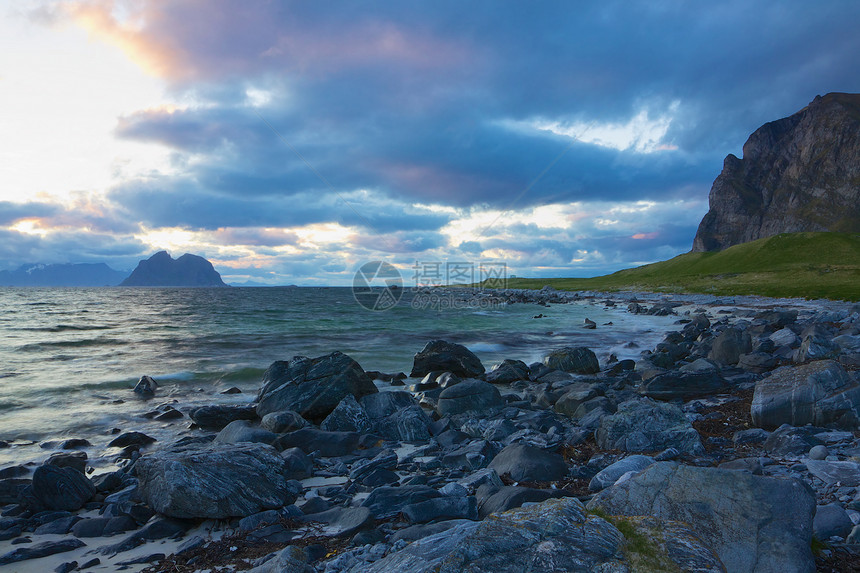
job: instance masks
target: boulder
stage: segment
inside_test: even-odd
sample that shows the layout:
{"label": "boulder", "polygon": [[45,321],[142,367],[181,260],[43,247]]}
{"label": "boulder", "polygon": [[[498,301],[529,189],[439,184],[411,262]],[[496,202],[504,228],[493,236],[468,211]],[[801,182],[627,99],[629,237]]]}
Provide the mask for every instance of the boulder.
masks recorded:
{"label": "boulder", "polygon": [[411,405],[377,421],[373,426],[374,433],[384,438],[397,441],[412,442],[423,442],[429,440],[431,436],[430,427],[433,423],[422,408],[417,405]]}
{"label": "boulder", "polygon": [[598,492],[613,485],[625,474],[629,472],[638,472],[652,465],[655,461],[652,457],[641,455],[630,455],[610,465],[599,472],[592,478],[589,484],[589,491]]}
{"label": "boulder", "polygon": [[799,342],[799,338],[795,332],[789,328],[785,327],[770,334],[769,339],[773,342],[776,347],[795,347]]}
{"label": "boulder", "polygon": [[272,444],[277,437],[277,435],[267,430],[258,427],[252,426],[250,422],[245,420],[237,420],[230,423],[221,430],[216,436],[214,441],[217,443],[228,444],[235,444],[244,442]]}
{"label": "boulder", "polygon": [[348,431],[353,432],[366,433],[371,430],[372,423],[367,413],[352,394],[347,394],[328,416],[323,421],[320,425],[320,429],[327,431]]}
{"label": "boulder", "polygon": [[598,446],[605,450],[615,449],[632,452],[660,451],[670,447],[676,448],[680,453],[697,454],[705,453],[699,435],[679,408],[673,404],[658,402],[645,398],[631,400],[621,403],[615,414],[602,417],[595,435]]}
{"label": "boulder", "polygon": [[729,328],[721,332],[714,340],[708,358],[718,363],[726,365],[733,365],[737,364],[741,355],[752,351],[752,341],[749,334],[737,328]]}
{"label": "boulder", "polygon": [[822,541],[826,541],[835,536],[843,538],[847,537],[854,525],[844,508],[837,503],[831,503],[826,505],[817,506],[813,522],[813,531],[816,538]]}
{"label": "boulder", "polygon": [[305,418],[313,420],[323,419],[334,410],[344,397],[351,395],[356,398],[378,392],[372,380],[355,360],[340,352],[336,352],[312,359],[298,355],[289,361],[278,361],[273,363],[263,375],[262,386],[257,398],[257,415],[263,416],[269,413],[284,410],[294,410]]}
{"label": "boulder", "polygon": [[[624,535],[608,521],[588,513],[579,500],[569,498],[549,501],[493,516],[480,522],[462,522],[440,532],[418,540],[372,564],[357,562],[344,573],[420,573],[466,571],[473,573],[517,573],[525,571],[590,571],[611,572],[632,570],[636,552],[628,550]],[[648,553],[661,570],[675,570],[713,572],[724,571],[715,555],[683,525],[652,521],[645,526],[633,525],[633,531],[649,545]]]}
{"label": "boulder", "polygon": [[37,501],[45,508],[52,510],[75,511],[84,506],[96,493],[95,485],[81,472],[73,468],[48,465],[42,465],[35,469],[32,484],[32,492]]}
{"label": "boulder", "polygon": [[274,433],[285,433],[297,430],[305,427],[310,424],[296,412],[289,410],[282,410],[284,411],[272,412],[263,416],[260,424],[262,428]]}
{"label": "boulder", "polygon": [[598,396],[598,392],[595,385],[580,381],[564,388],[565,393],[554,402],[553,410],[568,417],[573,417],[578,408],[585,402]]}
{"label": "boulder", "polygon": [[411,393],[403,391],[387,391],[366,395],[360,398],[359,402],[371,420],[377,420],[391,415],[401,410],[418,404]]}
{"label": "boulder", "polygon": [[585,347],[567,347],[551,351],[544,359],[544,364],[548,367],[566,372],[582,374],[591,374],[599,372],[600,369],[598,360],[594,352]]}
{"label": "boulder", "polygon": [[195,424],[204,429],[211,430],[221,430],[230,423],[237,420],[247,420],[252,421],[258,419],[256,411],[256,406],[252,405],[235,406],[225,405],[211,405],[194,409],[189,414],[189,416]]}
{"label": "boulder", "polygon": [[598,509],[611,515],[646,516],[686,523],[715,551],[728,571],[740,573],[755,572],[815,572],[815,563],[811,550],[812,524],[815,507],[815,497],[809,486],[796,479],[756,476],[745,472],[680,465],[674,462],[659,462],[626,481],[598,493],[588,504],[588,509]]}
{"label": "boulder", "polygon": [[150,376],[144,375],[139,380],[133,389],[133,392],[144,398],[152,398],[155,394],[159,384],[152,378]]}
{"label": "boulder", "polygon": [[377,519],[384,520],[397,516],[403,508],[409,505],[440,497],[441,495],[436,489],[423,485],[410,485],[397,487],[384,486],[375,488],[366,499],[360,505],[369,509]]}
{"label": "boulder", "polygon": [[444,390],[439,396],[436,409],[441,416],[459,414],[472,411],[483,412],[502,406],[504,402],[498,389],[492,384],[477,379],[470,379]]}
{"label": "boulder", "polygon": [[161,514],[177,518],[215,518],[244,517],[264,510],[279,508],[294,502],[297,495],[288,484],[286,463],[271,446],[260,444],[244,444],[221,445],[196,449],[163,450],[143,456],[136,463],[140,494],[147,504]]}
{"label": "boulder", "polygon": [[47,541],[17,548],[0,556],[0,565],[6,565],[26,560],[40,558],[77,549],[86,545],[84,542],[74,538],[69,538],[56,541]]}
{"label": "boulder", "polygon": [[545,451],[530,445],[515,443],[504,448],[497,454],[488,467],[495,470],[499,476],[507,475],[515,481],[558,481],[565,477],[569,471],[562,455]]}
{"label": "boulder", "polygon": [[485,381],[496,384],[509,384],[518,380],[528,380],[529,372],[529,368],[524,362],[517,360],[506,359],[501,363],[485,375]]}
{"label": "boulder", "polygon": [[705,370],[703,371],[671,371],[658,375],[643,383],[639,389],[640,394],[654,399],[667,401],[678,400],[687,400],[727,391],[728,384],[718,370]]}
{"label": "boulder", "polygon": [[433,371],[447,371],[462,377],[468,378],[481,376],[486,371],[479,358],[464,346],[440,340],[434,340],[427,343],[423,349],[414,356],[413,365],[410,377],[422,377]]}
{"label": "boulder", "polygon": [[477,493],[479,517],[483,519],[492,514],[500,514],[515,508],[521,507],[524,503],[538,503],[553,498],[565,497],[561,490],[541,489],[518,486],[505,486],[499,487],[492,485],[487,485],[478,488]]}
{"label": "boulder", "polygon": [[758,427],[773,429],[784,423],[799,426],[810,424],[821,426],[831,425],[847,429],[854,429],[860,420],[860,384],[836,361],[824,360],[797,366],[786,366],[773,371],[771,375],[757,382],[751,408],[752,421]]}
{"label": "boulder", "polygon": [[763,442],[763,447],[764,451],[773,456],[783,457],[784,456],[798,456],[807,452],[813,447],[822,443],[813,435],[818,430],[806,428],[796,428],[788,424],[783,424],[769,435]]}
{"label": "boulder", "polygon": [[402,514],[408,522],[415,524],[440,520],[463,519],[476,520],[478,516],[476,497],[465,497],[443,496],[404,506],[402,510]]}
{"label": "boulder", "polygon": [[273,445],[279,450],[296,447],[309,454],[315,452],[324,457],[335,457],[347,455],[355,451],[359,447],[360,434],[353,432],[329,432],[309,427],[278,436]]}
{"label": "boulder", "polygon": [[844,487],[855,487],[860,486],[860,464],[850,460],[838,461],[819,460],[809,459],[805,464],[809,473],[829,485],[838,484]]}
{"label": "boulder", "polygon": [[285,462],[285,476],[289,479],[301,480],[310,477],[313,473],[313,461],[299,448],[287,448],[279,454]]}

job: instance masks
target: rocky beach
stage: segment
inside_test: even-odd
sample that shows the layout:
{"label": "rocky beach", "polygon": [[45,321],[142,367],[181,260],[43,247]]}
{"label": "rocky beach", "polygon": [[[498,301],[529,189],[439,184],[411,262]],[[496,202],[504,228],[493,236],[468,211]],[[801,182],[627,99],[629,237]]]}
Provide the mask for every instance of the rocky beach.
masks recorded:
{"label": "rocky beach", "polygon": [[[638,359],[600,358],[586,346],[541,349],[545,360],[528,364],[514,356],[495,365],[485,364],[465,346],[439,339],[417,348],[411,372],[379,372],[337,350],[317,357],[281,357],[264,372],[258,393],[241,403],[188,406],[163,397],[157,380],[144,376],[130,393],[149,400],[148,415],[176,428],[173,439],[155,439],[133,427],[118,428],[107,448],[93,447],[87,436],[44,441],[48,460],[8,464],[0,470],[0,564],[8,571],[189,571],[321,572],[470,571],[851,571],[860,556],[860,379],[860,308],[849,303],[742,297],[541,291],[457,291],[463,303],[480,301],[534,306],[535,321],[548,308],[573,302],[674,318],[671,328],[653,348],[637,348]],[[574,328],[598,331],[612,326],[588,320]]]}

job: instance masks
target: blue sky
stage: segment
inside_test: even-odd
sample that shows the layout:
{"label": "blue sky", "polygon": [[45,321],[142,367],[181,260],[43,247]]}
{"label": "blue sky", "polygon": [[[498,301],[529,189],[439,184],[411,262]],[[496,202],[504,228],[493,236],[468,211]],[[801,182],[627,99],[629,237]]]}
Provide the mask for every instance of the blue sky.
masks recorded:
{"label": "blue sky", "polygon": [[416,261],[505,262],[509,273],[525,276],[592,276],[688,252],[699,221],[707,210],[708,191],[728,152],[740,155],[743,142],[759,125],[797,112],[820,93],[860,91],[860,4],[849,2],[425,2],[249,2],[214,0],[53,2],[32,0],[13,3],[0,18],[0,270],[34,262],[104,262],[123,270],[160,249],[206,255],[228,281],[279,284],[348,284],[357,268],[370,260],[387,260],[408,274]]}

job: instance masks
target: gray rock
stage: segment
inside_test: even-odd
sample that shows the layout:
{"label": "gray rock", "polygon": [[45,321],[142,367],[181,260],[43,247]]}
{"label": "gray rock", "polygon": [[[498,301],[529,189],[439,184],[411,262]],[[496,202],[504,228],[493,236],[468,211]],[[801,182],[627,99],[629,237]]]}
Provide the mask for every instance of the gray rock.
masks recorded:
{"label": "gray rock", "polygon": [[195,424],[202,428],[210,430],[220,430],[232,422],[238,420],[257,420],[256,406],[252,405],[240,406],[218,405],[212,405],[210,406],[204,406],[190,411],[189,416]]}
{"label": "gray rock", "polygon": [[221,518],[246,516],[263,510],[281,507],[294,502],[296,495],[285,476],[286,463],[271,446],[260,444],[239,444],[184,450],[164,450],[143,456],[137,461],[136,468],[141,495],[148,505],[163,515],[180,518]]}
{"label": "gray rock", "polygon": [[138,382],[133,389],[133,392],[145,398],[152,398],[155,394],[159,384],[149,376],[145,375],[140,377]]}
{"label": "gray rock", "polygon": [[431,438],[430,427],[433,423],[421,407],[416,404],[397,411],[381,419],[377,420],[373,426],[374,433],[384,438],[397,441],[410,442],[425,442]]}
{"label": "gray rock", "polygon": [[360,435],[355,432],[328,432],[310,427],[302,429],[279,436],[274,443],[275,447],[280,450],[297,447],[306,453],[318,452],[322,457],[336,457],[350,454],[359,447]]}
{"label": "gray rock", "polygon": [[793,347],[799,344],[800,340],[796,333],[789,328],[782,328],[782,329],[772,333],[769,337],[776,347],[786,346],[787,347]]}
{"label": "gray rock", "polygon": [[585,347],[567,347],[551,351],[544,359],[544,364],[548,367],[561,371],[582,374],[591,374],[599,372],[600,368],[597,358],[593,351]]}
{"label": "gray rock", "polygon": [[62,535],[68,533],[71,528],[78,522],[81,520],[81,517],[74,515],[68,515],[68,516],[55,519],[37,527],[34,532],[36,535],[57,534]]}
{"label": "gray rock", "polygon": [[593,477],[589,483],[589,491],[598,492],[615,484],[621,476],[631,471],[636,472],[643,470],[653,464],[655,460],[649,456],[637,455],[630,455],[610,465],[599,472]]}
{"label": "gray rock", "polygon": [[[418,573],[468,571],[472,573],[510,573],[526,571],[592,571],[604,573],[630,571],[632,563],[626,561],[624,536],[608,521],[588,513],[577,499],[550,500],[527,508],[517,509],[481,522],[465,522],[416,541],[372,564],[360,563],[347,570],[351,573],[401,573],[405,571]],[[653,519],[650,527],[636,526],[636,532],[651,541],[667,570],[704,571],[713,572],[724,571],[715,556],[681,524],[658,523]],[[661,526],[666,534],[657,534]]]}
{"label": "gray rock", "polygon": [[257,398],[257,414],[263,416],[269,413],[284,410],[293,410],[305,418],[313,420],[323,418],[332,412],[344,397],[351,395],[358,397],[378,392],[376,387],[358,363],[348,356],[338,351],[328,355],[311,359],[306,357],[298,356],[288,362],[278,361],[272,364],[264,374],[262,386]]}
{"label": "gray rock", "polygon": [[680,465],[674,462],[659,462],[623,483],[598,493],[588,504],[589,509],[600,509],[611,515],[643,515],[686,523],[716,552],[728,571],[740,573],[753,572],[815,572],[815,562],[810,548],[815,499],[809,487],[796,479],[756,476],[743,472]]}
{"label": "gray rock", "polygon": [[109,442],[107,447],[125,448],[129,446],[142,447],[153,443],[157,441],[156,439],[141,432],[133,431],[128,432],[124,432]]}
{"label": "gray rock", "polygon": [[279,552],[272,558],[259,565],[252,568],[247,573],[311,573],[315,570],[309,565],[310,558],[306,549],[295,545],[290,545]]}
{"label": "gray rock", "polygon": [[838,461],[816,460],[810,459],[805,462],[806,467],[810,474],[820,479],[829,485],[839,483],[843,486],[852,487],[860,486],[860,464],[852,461]]}
{"label": "gray rock", "polygon": [[366,499],[360,505],[369,509],[377,519],[384,520],[398,515],[405,506],[436,498],[442,496],[439,492],[431,487],[422,485],[413,485],[409,486],[393,487],[385,486],[374,489]]}
{"label": "gray rock", "polygon": [[337,507],[318,513],[298,517],[299,521],[325,523],[328,527],[324,528],[323,535],[329,537],[349,537],[360,531],[373,528],[375,524],[374,514],[366,507],[341,508]]}
{"label": "gray rock", "polygon": [[231,422],[220,431],[216,436],[214,441],[217,443],[226,444],[251,443],[263,443],[271,445],[277,437],[277,435],[267,430],[257,427],[252,426],[251,423],[245,420],[238,420]]}
{"label": "gray rock", "polygon": [[616,413],[602,418],[594,436],[600,449],[608,450],[615,449],[632,452],[658,451],[671,447],[678,449],[681,453],[698,454],[705,453],[699,436],[679,407],[671,404],[653,401],[646,398],[626,401],[619,405]]}
{"label": "gray rock", "polygon": [[755,475],[763,475],[763,468],[761,462],[758,458],[738,458],[740,459],[733,460],[719,464],[719,469],[724,469],[738,471],[746,471]]}
{"label": "gray rock", "polygon": [[598,389],[592,384],[581,382],[565,387],[563,395],[556,400],[553,406],[553,410],[558,413],[569,417],[573,417],[580,406],[584,403],[598,396]]}
{"label": "gray rock", "polygon": [[825,541],[831,537],[836,536],[844,538],[848,536],[854,525],[847,513],[838,503],[829,503],[831,504],[817,506],[813,523],[813,532],[816,538],[820,540]]}
{"label": "gray rock", "polygon": [[729,328],[721,332],[714,340],[708,358],[718,363],[728,365],[734,365],[738,363],[741,355],[752,351],[752,342],[749,334],[736,328]]}
{"label": "gray rock", "polygon": [[752,429],[736,431],[733,435],[733,444],[754,444],[766,442],[771,433],[760,428],[750,428]]}
{"label": "gray rock", "polygon": [[808,455],[811,460],[825,460],[829,454],[827,447],[823,445],[819,445],[817,446],[813,446],[809,451]]}
{"label": "gray rock", "polygon": [[425,524],[416,524],[397,531],[390,537],[389,541],[393,544],[400,540],[410,542],[446,531],[458,525],[469,523],[470,520],[458,519],[454,519]]}
{"label": "gray rock", "polygon": [[398,459],[397,454],[392,450],[384,450],[370,459],[365,459],[359,460],[353,464],[352,468],[349,475],[350,479],[354,481],[360,480],[365,476],[369,474],[374,470],[379,469],[391,469],[397,466]]}
{"label": "gray rock", "polygon": [[289,479],[301,480],[310,477],[313,473],[313,461],[299,448],[287,448],[280,453],[281,458],[285,461],[285,476]]}
{"label": "gray rock", "polygon": [[506,359],[485,375],[485,381],[496,384],[509,384],[518,380],[528,380],[529,372],[529,368],[524,362],[517,360]]}
{"label": "gray rock", "polygon": [[372,420],[376,420],[387,417],[401,410],[418,404],[411,393],[403,391],[385,391],[367,395],[360,398],[359,402]]}
{"label": "gray rock", "polygon": [[535,447],[519,443],[515,443],[504,448],[493,458],[488,467],[495,470],[499,475],[507,475],[515,481],[559,481],[568,474],[568,467],[561,455],[545,451]]}
{"label": "gray rock", "polygon": [[785,423],[797,426],[812,424],[821,426],[832,425],[852,430],[860,420],[860,385],[836,361],[824,360],[798,366],[788,366],[777,369],[769,376],[757,382],[751,409],[752,420],[756,426],[771,429]]}
{"label": "gray rock", "polygon": [[497,388],[491,384],[477,379],[469,379],[440,393],[436,409],[441,416],[449,416],[469,412],[484,412],[502,406],[504,402]]}
{"label": "gray rock", "polygon": [[472,492],[482,485],[488,484],[498,488],[502,487],[503,483],[494,469],[490,468],[483,468],[472,473],[456,482]]}
{"label": "gray rock", "polygon": [[805,336],[793,358],[794,362],[799,363],[835,358],[840,354],[841,348],[830,340],[826,335],[819,334]]}
{"label": "gray rock", "polygon": [[285,433],[297,430],[305,427],[310,424],[296,412],[289,410],[282,410],[284,411],[272,412],[262,417],[261,424],[262,428],[274,433]]}
{"label": "gray rock", "polygon": [[783,424],[768,436],[763,445],[763,449],[768,453],[775,456],[798,456],[806,453],[813,447],[821,443],[808,428],[796,428],[787,424]]}
{"label": "gray rock", "polygon": [[22,546],[0,556],[0,565],[6,565],[26,560],[44,557],[70,551],[85,546],[85,543],[75,538],[68,538],[57,541],[49,541],[27,546]]}
{"label": "gray rock", "polygon": [[727,391],[729,385],[717,369],[691,372],[671,371],[658,375],[643,383],[639,389],[640,394],[654,399],[667,401],[678,400],[686,400]]}
{"label": "gray rock", "polygon": [[344,431],[366,433],[370,431],[373,425],[367,413],[351,393],[343,398],[330,414],[326,417],[320,425],[320,429],[327,431]]}
{"label": "gray rock", "polygon": [[478,377],[485,373],[485,369],[478,357],[464,346],[440,340],[435,340],[427,343],[423,349],[414,356],[413,366],[410,376],[420,378],[433,371],[447,371],[465,378]]}
{"label": "gray rock", "polygon": [[779,360],[774,356],[765,352],[752,352],[754,353],[744,354],[739,359],[737,366],[746,371],[760,374],[768,372],[772,370],[779,364]]}
{"label": "gray rock", "polygon": [[88,457],[86,452],[62,452],[53,454],[45,462],[46,465],[50,465],[58,467],[69,467],[82,473],[86,473],[86,466]]}
{"label": "gray rock", "polygon": [[46,465],[42,465],[35,470],[32,483],[32,493],[41,505],[48,509],[54,510],[75,511],[84,506],[96,493],[95,487],[85,475],[75,469]]}
{"label": "gray rock", "polygon": [[401,512],[409,523],[425,523],[438,520],[463,519],[476,520],[478,516],[477,501],[475,497],[459,497],[443,496],[404,506]]}
{"label": "gray rock", "polygon": [[530,488],[519,486],[504,486],[499,488],[489,485],[479,487],[477,493],[479,517],[483,519],[492,514],[499,514],[521,506],[526,503],[538,503],[553,498],[564,497],[563,492],[559,490]]}

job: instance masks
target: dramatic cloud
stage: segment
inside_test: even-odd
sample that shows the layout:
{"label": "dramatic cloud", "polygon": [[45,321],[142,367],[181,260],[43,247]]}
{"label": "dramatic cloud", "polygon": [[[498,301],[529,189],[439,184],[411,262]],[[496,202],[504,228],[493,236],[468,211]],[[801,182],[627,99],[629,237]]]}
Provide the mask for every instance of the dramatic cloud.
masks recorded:
{"label": "dramatic cloud", "polygon": [[163,100],[112,111],[110,138],[148,151],[135,160],[114,160],[88,188],[60,198],[0,203],[0,225],[11,239],[1,252],[7,263],[62,251],[57,241],[70,241],[64,258],[98,252],[84,246],[97,237],[112,237],[120,256],[143,256],[160,247],[206,254],[224,274],[239,282],[345,283],[360,263],[378,257],[407,268],[420,259],[504,260],[516,274],[584,276],[667,258],[688,250],[699,220],[707,209],[707,192],[727,153],[739,154],[746,137],[761,124],[796,112],[820,93],[860,90],[859,5],[837,1],[761,3],[734,1],[707,5],[680,1],[522,4],[517,2],[349,3],[324,4],[225,0],[84,0],[43,2],[25,16],[30,25],[49,30],[84,29],[106,50],[120,51],[163,87]]}

